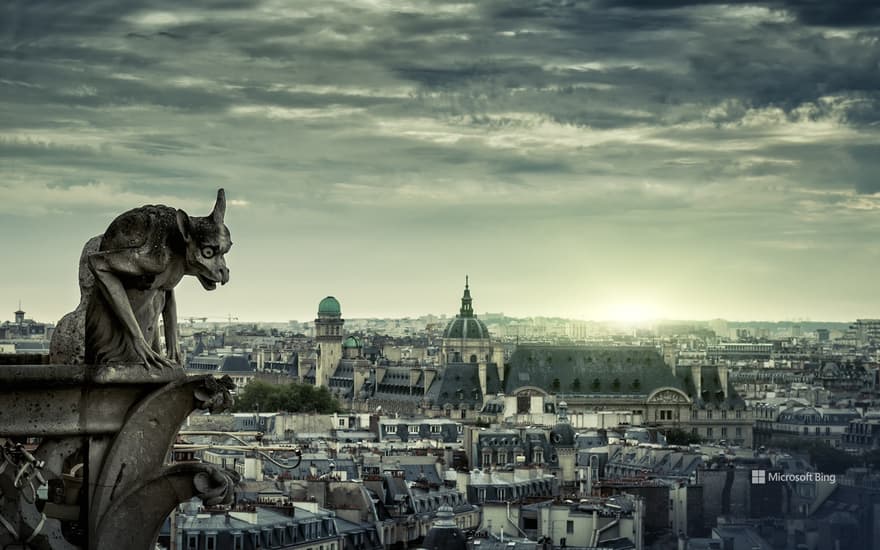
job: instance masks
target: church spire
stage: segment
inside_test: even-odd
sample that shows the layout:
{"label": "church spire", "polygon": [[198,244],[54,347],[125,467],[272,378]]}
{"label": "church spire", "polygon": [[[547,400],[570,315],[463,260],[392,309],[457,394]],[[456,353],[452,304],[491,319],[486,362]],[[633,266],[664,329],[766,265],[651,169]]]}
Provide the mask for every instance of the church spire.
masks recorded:
{"label": "church spire", "polygon": [[18,310],[14,312],[15,318],[15,323],[19,325],[23,324],[25,319],[25,313],[21,308],[21,300],[19,300],[19,305]]}
{"label": "church spire", "polygon": [[460,311],[460,317],[473,317],[472,299],[470,294],[469,287],[469,278],[466,274],[466,282],[464,291],[462,299],[462,303]]}

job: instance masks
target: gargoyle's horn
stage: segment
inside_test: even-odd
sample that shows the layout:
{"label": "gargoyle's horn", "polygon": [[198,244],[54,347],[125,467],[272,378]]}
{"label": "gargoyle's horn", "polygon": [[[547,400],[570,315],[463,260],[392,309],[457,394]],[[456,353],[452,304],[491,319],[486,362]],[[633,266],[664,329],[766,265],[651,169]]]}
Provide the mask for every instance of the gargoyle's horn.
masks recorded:
{"label": "gargoyle's horn", "polygon": [[224,189],[220,188],[222,189],[218,189],[217,197],[211,216],[215,223],[222,223],[224,219],[225,215],[226,205],[226,201]]}

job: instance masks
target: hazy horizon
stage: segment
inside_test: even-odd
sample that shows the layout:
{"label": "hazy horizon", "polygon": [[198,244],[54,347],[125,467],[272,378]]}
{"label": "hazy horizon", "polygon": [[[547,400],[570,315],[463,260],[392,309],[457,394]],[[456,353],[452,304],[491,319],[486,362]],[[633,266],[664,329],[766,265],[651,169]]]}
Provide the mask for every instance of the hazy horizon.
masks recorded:
{"label": "hazy horizon", "polygon": [[235,245],[228,255],[231,283],[209,294],[193,279],[180,284],[179,315],[271,320],[312,319],[320,298],[336,294],[347,317],[414,317],[426,311],[456,313],[466,273],[470,275],[475,309],[512,315],[604,319],[823,319],[839,323],[880,316],[877,288],[880,240],[880,9],[874,2],[643,0],[434,2],[426,0],[287,2],[276,0],[218,0],[196,5],[159,0],[12,3],[0,7],[0,230],[6,238],[0,293],[0,319],[10,318],[20,299],[29,317],[54,322],[78,304],[77,265],[83,244],[123,211],[148,203],[168,204],[202,216],[210,210],[218,186],[226,189],[230,201],[226,218]]}
{"label": "hazy horizon", "polygon": [[[737,319],[717,317],[705,318],[675,318],[667,317],[645,318],[590,318],[535,314],[523,316],[511,315],[504,311],[490,311],[480,312],[475,310],[474,314],[479,318],[501,315],[508,319],[518,320],[541,319],[563,319],[568,321],[627,326],[645,326],[666,323],[710,323],[714,321],[721,321],[733,324],[818,324],[826,323],[837,324],[852,324],[857,318],[845,319],[795,318],[773,319]],[[230,314],[192,315],[184,311],[178,313],[178,322],[182,325],[191,324],[190,317],[198,324],[246,324],[250,323],[279,324],[286,324],[291,322],[306,323],[312,322],[317,315],[317,301],[314,312],[304,317],[239,318]],[[440,312],[425,312],[396,316],[390,316],[363,314],[352,315],[347,313],[345,306],[342,304],[342,318],[350,321],[373,320],[394,320],[415,319],[432,316],[441,319],[451,319],[458,315],[458,311]],[[34,315],[22,302],[21,307],[25,312],[27,318],[39,322],[56,323],[58,319],[41,318]],[[12,309],[7,317],[0,313],[0,323],[7,320],[12,321]],[[874,317],[861,317],[857,319],[874,319]],[[202,321],[203,316],[206,320]]]}

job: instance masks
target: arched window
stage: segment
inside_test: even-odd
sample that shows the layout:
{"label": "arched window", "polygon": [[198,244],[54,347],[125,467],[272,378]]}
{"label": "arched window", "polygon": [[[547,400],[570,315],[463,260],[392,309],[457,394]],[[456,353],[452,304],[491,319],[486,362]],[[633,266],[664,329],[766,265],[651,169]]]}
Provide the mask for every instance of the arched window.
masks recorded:
{"label": "arched window", "polygon": [[530,409],[531,401],[529,392],[524,391],[520,393],[517,397],[517,414],[525,414],[529,413]]}

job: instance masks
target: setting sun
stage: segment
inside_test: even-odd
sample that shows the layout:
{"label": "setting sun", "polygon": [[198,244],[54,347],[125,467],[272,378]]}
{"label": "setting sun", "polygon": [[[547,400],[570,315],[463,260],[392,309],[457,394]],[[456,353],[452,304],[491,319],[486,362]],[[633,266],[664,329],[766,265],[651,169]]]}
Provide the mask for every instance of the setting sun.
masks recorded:
{"label": "setting sun", "polygon": [[656,319],[659,313],[656,307],[648,303],[634,302],[625,302],[609,305],[606,309],[603,318],[607,320],[625,323],[638,323],[650,321]]}

